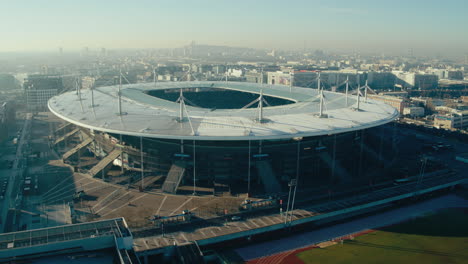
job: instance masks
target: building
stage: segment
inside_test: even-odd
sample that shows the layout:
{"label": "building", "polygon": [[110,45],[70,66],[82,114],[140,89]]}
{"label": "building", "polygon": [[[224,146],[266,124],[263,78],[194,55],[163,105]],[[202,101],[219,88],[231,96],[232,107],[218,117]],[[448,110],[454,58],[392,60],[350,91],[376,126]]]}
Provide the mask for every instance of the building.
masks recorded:
{"label": "building", "polygon": [[393,90],[395,85],[396,78],[395,75],[390,72],[383,72],[371,71],[367,73],[368,84],[375,90]]}
{"label": "building", "polygon": [[408,106],[409,103],[407,99],[394,96],[380,95],[371,94],[367,96],[374,100],[380,101],[392,106],[397,109],[399,113],[403,113],[404,108]]}
{"label": "building", "polygon": [[439,78],[437,79],[459,80],[463,80],[464,78],[464,76],[463,71],[459,70],[441,69],[434,69],[428,72],[435,75]]}
{"label": "building", "polygon": [[230,68],[227,72],[228,76],[237,77],[242,77],[243,75],[243,70],[241,69],[237,69]]}
{"label": "building", "polygon": [[25,81],[23,85],[26,102],[29,111],[38,112],[43,111],[47,111],[47,104],[48,100],[59,93],[64,90],[62,79],[60,76],[50,75],[29,75]]}
{"label": "building", "polygon": [[291,81],[294,86],[312,88],[317,88],[317,81],[318,73],[320,72],[321,83],[323,84],[326,90],[337,91],[344,91],[345,87],[345,82],[348,78],[350,89],[356,89],[358,85],[364,86],[366,77],[364,73],[360,72],[347,70],[337,71],[318,71],[296,70],[298,71],[286,72],[284,71],[268,72],[268,84],[275,84],[290,85]]}
{"label": "building", "polygon": [[[292,73],[286,72],[279,71],[275,72],[268,72],[267,75],[267,83],[271,85],[280,85],[278,84],[285,85],[291,85],[291,81],[293,77],[292,78]],[[298,82],[295,82],[294,84],[295,86],[299,86]],[[314,76],[316,76],[315,74],[314,72]],[[306,86],[301,86],[304,87]]]}
{"label": "building", "polygon": [[436,115],[434,118],[434,127],[444,129],[450,129],[448,130],[457,129],[466,129],[468,126],[468,111],[464,110],[466,111],[459,111],[455,113],[451,113],[443,115]]}
{"label": "building", "polygon": [[447,74],[447,79],[454,80],[464,80],[464,76],[463,71],[457,70],[451,70],[453,71],[448,71]]}
{"label": "building", "polygon": [[418,73],[410,72],[396,71],[391,72],[396,76],[396,84],[400,85],[404,88],[408,88],[412,89],[413,88],[423,90],[434,89],[438,87],[438,83],[439,79],[437,75],[432,74]]}
{"label": "building", "polygon": [[161,191],[169,193],[177,193],[179,186],[203,187],[217,193],[264,193],[275,194],[287,190],[289,181],[298,177],[304,186],[327,187],[338,184],[360,184],[369,182],[370,171],[379,169],[374,166],[358,166],[358,164],[381,164],[395,154],[392,147],[390,131],[387,137],[382,137],[383,126],[398,117],[398,111],[390,106],[370,99],[366,102],[361,100],[358,112],[356,96],[345,98],[344,94],[325,91],[323,100],[319,100],[320,94],[316,89],[294,87],[294,93],[289,93],[289,86],[233,82],[163,82],[156,87],[152,84],[123,85],[119,98],[116,86],[96,88],[94,100],[99,102],[99,107],[80,107],[91,104],[91,91],[84,89],[81,104],[76,100],[77,96],[74,92],[64,93],[49,100],[49,108],[56,116],[76,125],[91,139],[88,149],[111,163],[120,164],[126,169],[140,172],[142,178],[146,175],[164,175]]}
{"label": "building", "polygon": [[86,76],[81,78],[81,89],[90,89],[94,87],[95,86],[96,78],[94,78],[96,77]]}
{"label": "building", "polygon": [[409,107],[404,107],[403,111],[403,115],[413,117],[423,117],[425,113],[425,111],[423,107],[418,107],[413,106]]}
{"label": "building", "polygon": [[15,123],[15,115],[16,115],[14,106],[12,102],[0,102],[0,143],[8,139],[10,126],[14,125]]}
{"label": "building", "polygon": [[224,74],[226,71],[226,66],[224,65],[214,65],[212,68],[213,73],[217,75]]}
{"label": "building", "polygon": [[267,82],[267,73],[263,72],[251,71],[245,73],[245,77],[247,82],[256,83],[261,83],[266,84]]}

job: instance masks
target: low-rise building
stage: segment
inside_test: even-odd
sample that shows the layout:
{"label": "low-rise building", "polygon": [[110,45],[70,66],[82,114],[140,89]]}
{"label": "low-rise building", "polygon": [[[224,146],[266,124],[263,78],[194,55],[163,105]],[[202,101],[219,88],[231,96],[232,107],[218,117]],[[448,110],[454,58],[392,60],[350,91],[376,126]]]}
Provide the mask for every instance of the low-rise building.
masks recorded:
{"label": "low-rise building", "polygon": [[434,127],[438,128],[447,129],[466,129],[468,126],[468,111],[464,110],[466,111],[460,111],[455,113],[451,113],[443,115],[436,115],[434,118]]}
{"label": "low-rise building", "polygon": [[251,71],[244,74],[247,82],[256,83],[267,83],[267,74],[264,72]]}
{"label": "low-rise building", "polygon": [[394,107],[398,110],[399,113],[403,113],[404,108],[408,106],[409,104],[408,100],[405,98],[397,97],[393,96],[379,95],[371,94],[367,96],[372,99],[384,102]]}
{"label": "low-rise building", "polygon": [[423,107],[417,107],[413,106],[411,107],[404,107],[403,111],[403,115],[407,116],[416,117],[423,117],[425,113],[425,111]]}
{"label": "low-rise building", "polygon": [[25,93],[25,98],[27,106],[29,111],[38,112],[43,111],[47,111],[47,104],[48,100],[59,93],[64,90],[64,87],[61,76],[51,75],[29,75],[25,81],[23,85]]}

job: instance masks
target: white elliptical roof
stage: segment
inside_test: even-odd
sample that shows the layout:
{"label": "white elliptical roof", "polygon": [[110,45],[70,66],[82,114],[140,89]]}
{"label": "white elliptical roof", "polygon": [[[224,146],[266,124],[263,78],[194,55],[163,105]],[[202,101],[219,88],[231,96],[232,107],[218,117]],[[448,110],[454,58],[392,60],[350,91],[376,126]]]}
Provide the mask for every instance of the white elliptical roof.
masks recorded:
{"label": "white elliptical roof", "polygon": [[[335,134],[378,126],[395,120],[399,115],[395,108],[382,102],[360,97],[360,111],[354,110],[357,104],[356,95],[348,95],[348,105],[346,105],[346,94],[324,91],[323,113],[328,117],[319,117],[320,97],[317,89],[283,86],[285,85],[265,85],[242,82],[185,82],[141,83],[121,86],[121,107],[123,115],[119,115],[118,100],[118,85],[82,90],[79,94],[75,91],[63,93],[50,99],[47,106],[55,115],[75,125],[99,131],[127,135],[157,138],[195,140],[247,140],[284,139]],[[228,89],[259,94],[262,89],[264,95],[291,100],[295,103],[279,106],[263,107],[263,116],[268,122],[258,122],[259,108],[233,109],[207,109],[187,105],[183,112],[186,118],[185,122],[179,122],[180,104],[148,95],[146,91],[162,89],[205,88],[203,87]],[[94,97],[94,108],[92,104],[92,97]]]}

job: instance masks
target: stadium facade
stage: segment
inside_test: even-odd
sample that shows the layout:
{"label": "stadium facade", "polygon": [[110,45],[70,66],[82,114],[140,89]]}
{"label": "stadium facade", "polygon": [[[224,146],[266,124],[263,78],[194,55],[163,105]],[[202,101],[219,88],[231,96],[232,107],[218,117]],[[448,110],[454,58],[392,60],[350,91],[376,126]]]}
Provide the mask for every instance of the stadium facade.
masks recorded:
{"label": "stadium facade", "polygon": [[74,124],[82,130],[84,135],[92,139],[88,147],[96,156],[107,157],[115,150],[119,151],[114,163],[127,169],[141,172],[141,176],[162,175],[161,191],[173,193],[182,185],[212,188],[214,192],[249,193],[276,193],[287,190],[292,179],[305,186],[324,187],[364,183],[377,183],[381,180],[382,168],[396,155],[395,140],[387,124],[398,117],[398,111],[391,106],[367,98],[366,88],[358,93],[337,93],[316,89],[287,86],[229,82],[202,82],[194,81],[120,85],[68,92],[54,97],[48,101],[49,109],[60,118]]}

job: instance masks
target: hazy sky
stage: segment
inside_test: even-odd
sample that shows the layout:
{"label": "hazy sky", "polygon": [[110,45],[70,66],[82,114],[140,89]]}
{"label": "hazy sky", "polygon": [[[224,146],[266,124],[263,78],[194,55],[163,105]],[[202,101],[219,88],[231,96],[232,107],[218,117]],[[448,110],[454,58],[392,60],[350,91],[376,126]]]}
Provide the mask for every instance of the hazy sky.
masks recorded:
{"label": "hazy sky", "polygon": [[64,51],[83,48],[87,46],[91,49],[105,47],[109,49],[118,48],[155,48],[178,47],[188,44],[192,40],[198,43],[261,48],[303,48],[305,43],[308,48],[339,49],[351,49],[383,51],[406,50],[411,47],[416,51],[453,52],[468,52],[468,0],[326,0],[228,0],[141,0],[137,1],[101,0],[0,0],[0,51],[53,50],[63,47]]}

